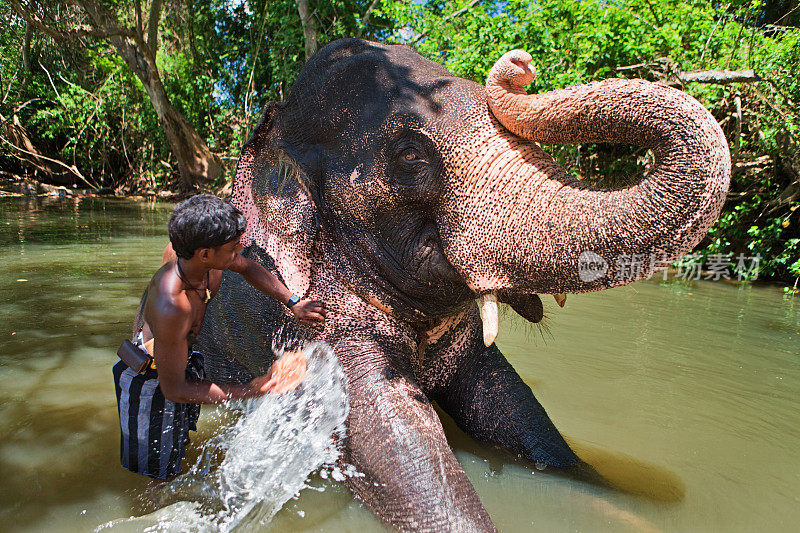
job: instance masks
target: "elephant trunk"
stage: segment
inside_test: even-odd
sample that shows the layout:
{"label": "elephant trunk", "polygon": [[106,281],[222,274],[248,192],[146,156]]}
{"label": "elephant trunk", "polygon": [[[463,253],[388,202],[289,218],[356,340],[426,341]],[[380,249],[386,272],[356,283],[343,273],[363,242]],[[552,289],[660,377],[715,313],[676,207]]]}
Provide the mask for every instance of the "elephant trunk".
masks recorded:
{"label": "elephant trunk", "polygon": [[[699,102],[679,90],[641,80],[612,79],[531,96],[522,88],[533,79],[530,54],[517,50],[505,54],[491,70],[487,83],[489,106],[496,119],[518,138],[507,163],[497,164],[502,155],[496,157],[493,164],[514,174],[497,180],[485,177],[480,192],[489,211],[502,213],[487,231],[492,237],[482,254],[499,259],[481,277],[471,279],[474,290],[482,291],[509,286],[540,293],[571,293],[598,290],[637,281],[666,266],[696,245],[719,215],[729,186],[731,164],[727,142],[717,122]],[[619,190],[597,190],[569,175],[537,146],[520,141],[519,137],[537,142],[554,143],[597,142],[620,142],[645,146],[653,151],[656,163],[651,173],[639,184]],[[507,144],[512,143],[502,132],[495,136]],[[491,142],[485,148],[491,153]]]}

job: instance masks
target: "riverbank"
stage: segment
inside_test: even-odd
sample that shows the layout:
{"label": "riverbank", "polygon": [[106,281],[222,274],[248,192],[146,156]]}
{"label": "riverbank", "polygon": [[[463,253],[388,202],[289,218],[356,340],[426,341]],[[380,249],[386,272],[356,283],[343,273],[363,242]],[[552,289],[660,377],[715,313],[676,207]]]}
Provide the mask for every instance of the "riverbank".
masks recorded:
{"label": "riverbank", "polygon": [[143,201],[156,199],[176,202],[196,194],[166,189],[141,191],[143,192],[129,195],[123,187],[116,189],[108,187],[100,188],[81,188],[74,185],[70,187],[63,185],[56,185],[33,179],[19,176],[6,172],[0,171],[0,197],[51,197],[56,198],[87,197],[122,198],[138,201]]}

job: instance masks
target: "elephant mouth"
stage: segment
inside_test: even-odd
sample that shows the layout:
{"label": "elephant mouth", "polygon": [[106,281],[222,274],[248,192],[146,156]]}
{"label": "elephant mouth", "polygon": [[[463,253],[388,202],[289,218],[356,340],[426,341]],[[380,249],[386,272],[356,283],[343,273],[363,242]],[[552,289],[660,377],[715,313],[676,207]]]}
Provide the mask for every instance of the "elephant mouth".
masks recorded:
{"label": "elephant mouth", "polygon": [[[499,327],[499,319],[498,302],[506,303],[518,314],[533,324],[541,321],[544,315],[543,302],[538,294],[520,293],[504,290],[483,294],[480,299],[481,317],[483,322],[484,342],[487,347],[493,343],[497,335]],[[554,294],[555,301],[561,308],[566,304],[566,294]]]}

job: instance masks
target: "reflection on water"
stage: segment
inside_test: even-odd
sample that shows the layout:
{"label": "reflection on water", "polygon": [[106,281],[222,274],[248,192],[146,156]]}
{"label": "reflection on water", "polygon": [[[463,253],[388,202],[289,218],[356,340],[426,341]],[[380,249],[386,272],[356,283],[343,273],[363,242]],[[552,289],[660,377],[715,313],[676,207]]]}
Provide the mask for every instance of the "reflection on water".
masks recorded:
{"label": "reflection on water", "polygon": [[92,529],[86,518],[92,512],[88,502],[99,502],[129,514],[136,506],[136,492],[146,485],[145,481],[119,476],[111,461],[120,451],[113,394],[109,397],[109,363],[121,338],[129,334],[130,323],[142,289],[167,240],[164,224],[171,207],[99,200],[65,200],[57,203],[48,198],[0,199],[0,317],[0,424],[5,429],[0,434],[0,523],[24,530],[37,529],[44,522],[61,528],[75,517],[75,530]]}
{"label": "reflection on water", "polygon": [[[497,343],[529,384],[558,427],[582,457],[618,488],[544,470],[467,438],[442,414],[451,445],[500,531],[789,531],[800,521],[800,358],[800,299],[785,299],[778,288],[705,282],[662,284],[652,281],[594,294],[570,296],[564,310],[547,301],[546,334],[506,311]],[[0,200],[0,312],[0,457],[0,524],[12,531],[87,531],[108,521],[152,511],[150,483],[118,466],[119,440],[111,372],[116,346],[126,335],[143,286],[160,263],[171,205],[102,200],[67,200],[45,204],[38,200]],[[317,477],[310,482],[324,492],[306,490],[285,505],[268,526],[270,531],[385,531],[382,525],[351,496],[341,483]],[[205,406],[195,444],[213,436],[219,411]],[[198,447],[192,444],[185,465],[196,462]]]}

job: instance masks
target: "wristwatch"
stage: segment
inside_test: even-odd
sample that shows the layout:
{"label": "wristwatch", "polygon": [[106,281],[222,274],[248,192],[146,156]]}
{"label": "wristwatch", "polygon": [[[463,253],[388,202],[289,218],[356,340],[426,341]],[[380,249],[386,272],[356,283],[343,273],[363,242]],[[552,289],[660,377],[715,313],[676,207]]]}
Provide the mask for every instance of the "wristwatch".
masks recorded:
{"label": "wristwatch", "polygon": [[300,301],[300,297],[295,294],[292,294],[289,298],[285,305],[286,305],[287,308],[290,308],[296,304]]}

